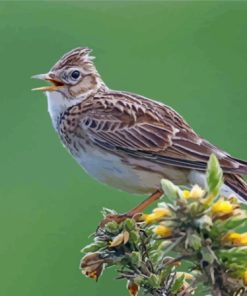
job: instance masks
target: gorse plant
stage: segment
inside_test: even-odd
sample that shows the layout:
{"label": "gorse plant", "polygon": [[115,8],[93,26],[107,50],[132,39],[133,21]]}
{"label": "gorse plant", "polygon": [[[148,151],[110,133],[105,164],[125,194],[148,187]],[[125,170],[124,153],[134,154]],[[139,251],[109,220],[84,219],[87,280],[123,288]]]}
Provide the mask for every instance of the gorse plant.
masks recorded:
{"label": "gorse plant", "polygon": [[[151,214],[144,214],[140,217],[126,220],[120,223],[110,222],[96,231],[93,243],[83,248],[84,257],[82,258],[80,266],[83,274],[97,280],[106,267],[117,266],[118,278],[127,280],[127,287],[131,296],[137,296],[141,288],[146,293],[157,296],[215,295],[213,296],[246,295],[247,275],[247,233],[241,233],[240,229],[247,225],[247,212],[240,205],[235,197],[228,199],[220,195],[220,188],[223,181],[223,175],[217,159],[213,154],[208,162],[207,175],[207,186],[203,189],[196,185],[190,190],[185,190],[176,186],[168,180],[162,180],[161,184],[165,194]],[[104,216],[114,211],[104,210]]]}

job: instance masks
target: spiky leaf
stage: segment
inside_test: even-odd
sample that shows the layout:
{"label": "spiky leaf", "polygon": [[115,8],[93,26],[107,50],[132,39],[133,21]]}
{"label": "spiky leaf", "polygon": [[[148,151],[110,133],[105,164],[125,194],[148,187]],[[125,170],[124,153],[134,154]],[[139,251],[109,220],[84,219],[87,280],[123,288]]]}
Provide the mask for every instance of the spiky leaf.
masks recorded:
{"label": "spiky leaf", "polygon": [[208,162],[207,169],[207,185],[209,193],[214,194],[212,195],[217,196],[219,193],[221,186],[223,182],[223,173],[218,161],[217,157],[213,154],[212,153]]}

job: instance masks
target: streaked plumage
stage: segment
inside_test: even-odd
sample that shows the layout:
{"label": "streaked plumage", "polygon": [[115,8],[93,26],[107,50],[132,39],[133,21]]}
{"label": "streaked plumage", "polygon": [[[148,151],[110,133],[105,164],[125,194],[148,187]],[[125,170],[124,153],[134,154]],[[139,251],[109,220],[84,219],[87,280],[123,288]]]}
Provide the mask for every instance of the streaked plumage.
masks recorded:
{"label": "streaked plumage", "polygon": [[[99,180],[112,186],[135,193],[152,193],[159,188],[160,178],[167,178],[179,185],[185,185],[197,183],[203,187],[205,179],[204,174],[209,156],[213,153],[217,156],[224,172],[226,185],[223,189],[229,194],[234,191],[243,198],[247,198],[247,185],[240,175],[247,174],[247,162],[236,159],[208,142],[197,135],[178,113],[171,108],[163,104],[133,93],[111,90],[105,85],[97,71],[89,55],[90,50],[85,48],[77,48],[68,53],[59,60],[46,76],[41,77],[51,81],[56,85],[43,89],[47,91],[49,111],[55,128],[59,134],[62,141],[81,166],[90,174]],[[80,71],[81,78],[74,82],[71,77],[71,71]]]}

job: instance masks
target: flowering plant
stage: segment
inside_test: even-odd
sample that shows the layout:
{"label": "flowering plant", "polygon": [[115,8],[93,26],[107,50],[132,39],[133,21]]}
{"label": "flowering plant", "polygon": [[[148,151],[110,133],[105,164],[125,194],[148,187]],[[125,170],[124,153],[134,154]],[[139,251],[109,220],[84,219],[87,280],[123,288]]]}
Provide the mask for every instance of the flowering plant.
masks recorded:
{"label": "flowering plant", "polygon": [[[223,174],[216,157],[212,155],[208,163],[207,174],[207,187],[202,189],[197,184],[190,189],[183,189],[166,180],[160,181],[165,195],[154,210],[135,219],[127,219],[119,223],[113,221],[109,222],[103,227],[98,228],[95,234],[93,243],[83,248],[84,257],[82,258],[80,266],[82,273],[89,277],[97,280],[105,268],[116,266],[118,270],[118,279],[127,279],[127,287],[131,296],[137,296],[140,289],[151,295],[164,296],[211,295],[217,296],[246,295],[247,277],[247,232],[241,232],[247,224],[247,212],[240,205],[235,197],[227,198],[220,195],[220,188],[223,182]],[[115,213],[110,210],[104,210],[104,215]]]}

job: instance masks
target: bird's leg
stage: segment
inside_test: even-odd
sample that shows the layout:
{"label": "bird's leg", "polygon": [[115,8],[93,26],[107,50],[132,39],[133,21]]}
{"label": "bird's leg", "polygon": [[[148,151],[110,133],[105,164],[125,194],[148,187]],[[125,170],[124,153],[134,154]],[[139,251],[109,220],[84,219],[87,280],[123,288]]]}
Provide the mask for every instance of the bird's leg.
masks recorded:
{"label": "bird's leg", "polygon": [[155,192],[142,202],[134,208],[131,210],[126,214],[128,217],[132,217],[136,215],[137,214],[142,213],[144,209],[145,209],[154,202],[160,198],[163,194],[164,193],[160,190],[158,190]]}
{"label": "bird's leg", "polygon": [[123,221],[128,218],[132,218],[134,217],[138,218],[139,214],[141,214],[145,208],[146,208],[161,197],[163,194],[164,193],[160,190],[158,190],[155,192],[150,196],[134,208],[128,212],[124,214],[115,214],[117,215],[112,214],[108,215],[101,221],[100,226],[100,227],[104,227],[108,222],[114,221],[118,223],[122,222]]}

